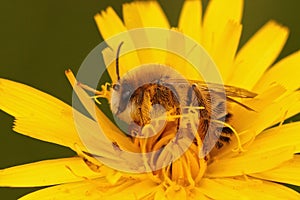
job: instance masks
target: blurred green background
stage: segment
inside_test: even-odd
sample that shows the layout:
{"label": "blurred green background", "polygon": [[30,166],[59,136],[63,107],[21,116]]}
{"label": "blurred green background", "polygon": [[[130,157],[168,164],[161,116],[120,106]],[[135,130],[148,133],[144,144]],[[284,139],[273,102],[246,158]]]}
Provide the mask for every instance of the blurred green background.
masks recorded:
{"label": "blurred green background", "polygon": [[[97,45],[102,41],[93,19],[93,15],[111,5],[121,15],[121,5],[125,0],[110,1],[106,0],[65,0],[61,1],[45,0],[41,1],[35,0],[13,0],[0,2],[0,77],[6,78],[27,84],[46,92],[70,104],[72,99],[71,88],[64,75],[64,69],[71,68],[75,73],[86,55]],[[245,7],[244,11],[242,44],[259,28],[269,20],[273,19],[290,28],[291,33],[288,41],[279,58],[281,58],[299,49],[300,45],[300,28],[299,24],[300,14],[300,1],[296,0],[245,0]],[[75,154],[70,150],[56,145],[38,141],[15,133],[11,129],[13,118],[0,111],[0,168],[46,159],[70,156]],[[159,0],[169,19],[172,26],[176,26],[181,6],[183,1]],[[6,200],[15,199],[33,190],[32,188],[15,189],[9,188],[0,188],[0,199]],[[207,0],[203,0],[204,4],[207,5]]]}

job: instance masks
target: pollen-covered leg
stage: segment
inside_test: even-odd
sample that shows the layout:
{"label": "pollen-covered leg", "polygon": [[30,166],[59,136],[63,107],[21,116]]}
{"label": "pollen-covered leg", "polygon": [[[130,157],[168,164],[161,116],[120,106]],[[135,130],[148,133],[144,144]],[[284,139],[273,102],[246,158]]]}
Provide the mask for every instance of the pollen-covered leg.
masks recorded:
{"label": "pollen-covered leg", "polygon": [[[234,152],[243,152],[245,151],[242,146],[239,135],[235,129],[229,124],[225,122],[217,120],[214,120],[214,122],[218,123],[224,126],[223,130],[227,131],[226,132],[222,132],[220,136],[219,140],[217,144],[218,145],[221,147],[224,145],[224,142],[229,143],[231,138],[223,134],[232,135],[232,134],[236,137],[238,145],[237,148],[233,149]],[[222,143],[223,143],[223,145],[219,144]],[[218,146],[217,147],[218,149]]]}

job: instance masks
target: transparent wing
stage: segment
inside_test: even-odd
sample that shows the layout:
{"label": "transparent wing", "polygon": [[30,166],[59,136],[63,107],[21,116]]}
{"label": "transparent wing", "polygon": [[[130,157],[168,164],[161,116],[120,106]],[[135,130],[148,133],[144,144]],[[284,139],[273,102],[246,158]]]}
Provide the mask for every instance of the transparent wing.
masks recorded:
{"label": "transparent wing", "polygon": [[164,83],[171,84],[184,84],[189,83],[192,85],[196,85],[200,90],[205,91],[213,92],[218,93],[226,93],[226,96],[232,97],[247,98],[253,98],[258,95],[257,94],[248,90],[241,88],[233,86],[226,85],[214,83],[210,83],[202,81],[192,80],[176,79],[166,79],[161,81]]}
{"label": "transparent wing", "polygon": [[[219,84],[213,83],[207,83],[199,81],[196,82],[196,83],[198,87],[202,89],[203,90],[208,90],[218,92],[218,93],[221,92],[225,91],[227,97],[228,96],[232,97],[249,98],[253,98],[258,95],[257,94],[245,89],[240,88],[233,86]],[[191,83],[195,83],[194,81]]]}
{"label": "transparent wing", "polygon": [[254,111],[256,111],[244,104],[232,98],[238,97],[236,98],[253,98],[257,96],[257,94],[248,90],[240,88],[233,86],[226,85],[214,83],[209,83],[202,81],[189,80],[187,81],[183,79],[165,79],[167,80],[162,80],[163,83],[168,84],[184,84],[184,86],[189,87],[192,85],[194,85],[198,88],[201,93],[211,94],[212,93],[218,95],[223,96],[224,92],[227,100],[228,101],[235,103],[243,107],[248,110]]}

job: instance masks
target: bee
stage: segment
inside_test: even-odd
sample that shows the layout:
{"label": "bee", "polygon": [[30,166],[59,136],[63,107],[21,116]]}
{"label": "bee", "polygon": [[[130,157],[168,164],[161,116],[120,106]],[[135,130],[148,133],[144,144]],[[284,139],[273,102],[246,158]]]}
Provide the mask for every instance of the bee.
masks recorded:
{"label": "bee", "polygon": [[[176,126],[179,130],[182,122],[180,118],[187,115],[191,112],[196,116],[196,120],[197,132],[203,141],[209,132],[209,138],[216,141],[215,147],[219,149],[226,143],[228,143],[233,130],[220,123],[215,122],[222,121],[228,122],[232,114],[227,111],[226,106],[230,101],[243,107],[248,110],[253,110],[247,106],[235,100],[234,97],[243,98],[254,98],[257,94],[244,89],[226,85],[193,80],[186,80],[175,70],[167,66],[156,64],[147,64],[127,72],[121,79],[119,73],[119,57],[120,49],[123,43],[121,43],[118,49],[116,59],[116,69],[118,81],[112,85],[112,92],[110,104],[111,110],[114,115],[128,124],[129,134],[133,137],[141,136],[143,127],[150,124],[154,118],[158,118],[166,113],[172,120],[172,126]],[[209,127],[212,131],[208,131]]]}

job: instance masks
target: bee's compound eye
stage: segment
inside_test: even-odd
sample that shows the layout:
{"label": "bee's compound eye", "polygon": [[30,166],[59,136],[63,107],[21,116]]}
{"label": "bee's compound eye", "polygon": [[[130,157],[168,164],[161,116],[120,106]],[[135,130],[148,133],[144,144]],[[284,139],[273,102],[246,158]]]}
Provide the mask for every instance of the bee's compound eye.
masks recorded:
{"label": "bee's compound eye", "polygon": [[122,95],[122,99],[129,99],[130,93],[130,91],[125,91]]}
{"label": "bee's compound eye", "polygon": [[119,91],[120,89],[120,84],[113,84],[112,88],[114,89],[112,90]]}

